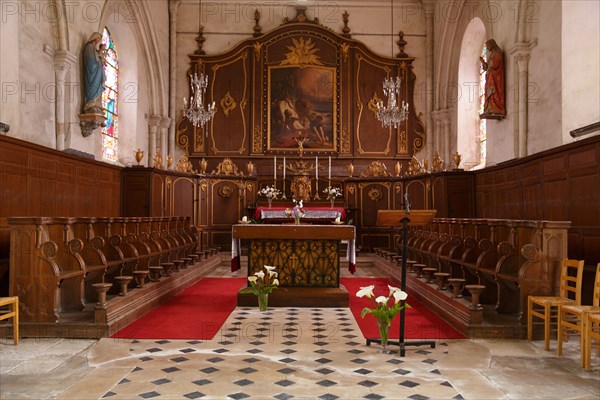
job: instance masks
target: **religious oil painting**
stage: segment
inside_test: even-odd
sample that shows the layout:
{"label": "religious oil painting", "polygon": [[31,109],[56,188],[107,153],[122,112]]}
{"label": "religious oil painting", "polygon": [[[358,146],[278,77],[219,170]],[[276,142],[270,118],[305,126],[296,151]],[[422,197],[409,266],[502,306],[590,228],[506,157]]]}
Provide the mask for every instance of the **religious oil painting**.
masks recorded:
{"label": "religious oil painting", "polygon": [[297,149],[312,151],[334,151],[336,147],[336,108],[334,103],[336,83],[335,68],[316,66],[278,66],[269,68],[269,111],[268,148],[272,151],[292,151]]}

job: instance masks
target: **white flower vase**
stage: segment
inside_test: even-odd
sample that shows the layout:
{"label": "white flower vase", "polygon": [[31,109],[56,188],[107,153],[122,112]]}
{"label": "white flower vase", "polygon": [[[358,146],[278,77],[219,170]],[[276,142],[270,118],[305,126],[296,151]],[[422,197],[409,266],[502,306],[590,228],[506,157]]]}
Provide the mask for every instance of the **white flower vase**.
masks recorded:
{"label": "white flower vase", "polygon": [[270,197],[266,200],[268,200],[268,207],[271,208],[272,206],[272,198]]}
{"label": "white flower vase", "polygon": [[378,320],[377,323],[379,331],[380,337],[380,342],[381,346],[380,353],[385,354],[391,354],[392,352],[393,351],[388,348],[388,341],[390,325],[388,321],[382,320]]}

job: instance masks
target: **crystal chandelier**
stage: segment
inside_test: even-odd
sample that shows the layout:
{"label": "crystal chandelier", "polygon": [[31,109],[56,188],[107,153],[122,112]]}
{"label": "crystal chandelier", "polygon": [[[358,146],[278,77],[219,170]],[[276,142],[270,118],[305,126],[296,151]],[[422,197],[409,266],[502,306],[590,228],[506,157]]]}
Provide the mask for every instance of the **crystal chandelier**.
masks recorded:
{"label": "crystal chandelier", "polygon": [[408,117],[408,104],[403,101],[401,107],[398,107],[397,100],[400,94],[401,81],[399,77],[395,79],[391,78],[385,78],[383,85],[383,92],[388,98],[388,102],[385,106],[382,100],[377,100],[377,119],[382,122],[382,127],[391,127],[398,128],[398,125]]}
{"label": "crystal chandelier", "polygon": [[191,97],[190,95],[189,106],[187,99],[183,97],[184,109],[184,116],[190,120],[196,127],[202,127],[211,120],[215,113],[215,104],[214,100],[205,110],[204,99],[203,101],[208,85],[208,75],[194,73],[194,76],[190,75]]}

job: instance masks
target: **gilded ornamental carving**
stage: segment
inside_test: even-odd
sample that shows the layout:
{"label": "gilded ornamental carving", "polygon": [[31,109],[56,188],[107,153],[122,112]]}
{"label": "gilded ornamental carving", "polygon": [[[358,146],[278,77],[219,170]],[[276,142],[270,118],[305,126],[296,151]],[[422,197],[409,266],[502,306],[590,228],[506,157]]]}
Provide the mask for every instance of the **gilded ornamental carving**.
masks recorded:
{"label": "gilded ornamental carving", "polygon": [[367,168],[363,173],[361,173],[360,177],[372,177],[387,176],[391,176],[391,174],[387,171],[387,167],[380,161],[373,161]]}
{"label": "gilded ornamental carving", "polygon": [[245,174],[238,169],[237,165],[234,164],[231,159],[225,158],[222,162],[218,164],[217,168],[210,173],[213,175],[227,175],[242,176]]}

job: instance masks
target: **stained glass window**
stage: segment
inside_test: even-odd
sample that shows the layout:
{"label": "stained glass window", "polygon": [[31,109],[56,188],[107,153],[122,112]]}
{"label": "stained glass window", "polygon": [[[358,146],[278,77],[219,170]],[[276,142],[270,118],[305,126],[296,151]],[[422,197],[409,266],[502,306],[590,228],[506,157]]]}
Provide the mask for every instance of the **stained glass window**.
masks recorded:
{"label": "stained glass window", "polygon": [[[487,137],[486,130],[486,123],[487,119],[483,118],[480,118],[479,135],[479,154],[479,164],[485,166],[486,162],[487,153],[486,146],[487,145],[486,141]],[[479,88],[480,100],[480,107],[479,114],[482,114],[484,110],[485,98],[485,90],[486,76],[485,71],[483,68],[483,63],[481,63],[480,68],[480,84]],[[488,52],[486,47],[484,46],[481,56],[484,60],[488,60]]]}
{"label": "stained glass window", "polygon": [[105,86],[102,96],[102,104],[107,119],[106,126],[102,130],[102,147],[103,145],[102,155],[103,159],[117,161],[118,151],[118,75],[119,71],[118,66],[117,50],[111,34],[106,27],[104,29],[101,44],[101,49],[105,50],[104,67],[106,77]]}

